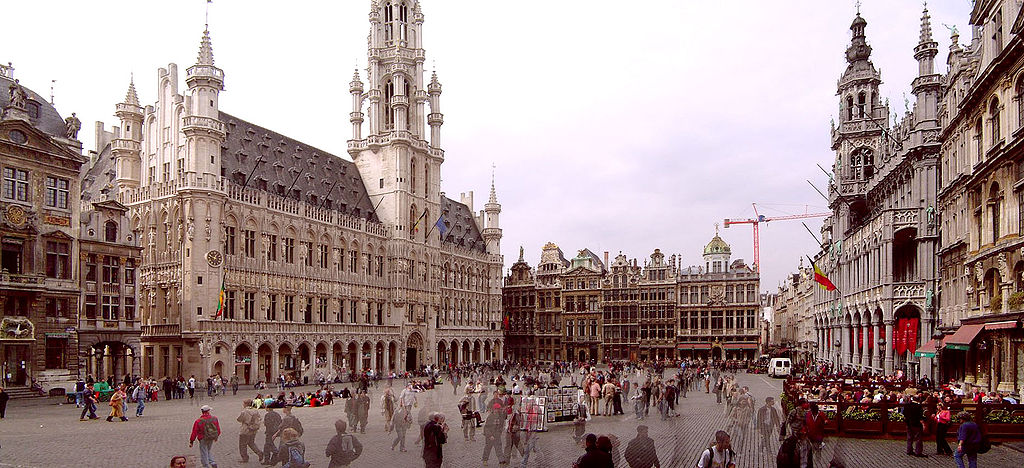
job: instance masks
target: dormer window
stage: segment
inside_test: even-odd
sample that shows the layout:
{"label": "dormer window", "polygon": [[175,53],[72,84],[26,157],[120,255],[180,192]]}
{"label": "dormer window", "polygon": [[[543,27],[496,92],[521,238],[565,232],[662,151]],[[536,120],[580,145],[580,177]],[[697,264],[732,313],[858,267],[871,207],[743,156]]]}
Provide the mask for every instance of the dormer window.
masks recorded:
{"label": "dormer window", "polygon": [[107,242],[117,242],[118,234],[117,236],[118,227],[116,222],[112,221],[106,221],[104,228],[104,240]]}

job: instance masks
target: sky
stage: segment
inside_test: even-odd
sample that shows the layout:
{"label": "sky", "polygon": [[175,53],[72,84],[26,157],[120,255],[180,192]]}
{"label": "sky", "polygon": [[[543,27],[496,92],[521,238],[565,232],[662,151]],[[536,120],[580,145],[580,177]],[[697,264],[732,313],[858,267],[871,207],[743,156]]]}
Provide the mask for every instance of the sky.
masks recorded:
{"label": "sky", "polygon": [[[618,0],[520,0],[513,2],[469,0],[422,0],[427,65],[436,70],[443,86],[442,191],[457,201],[461,192],[475,191],[475,210],[484,208],[493,172],[500,204],[506,269],[517,260],[520,245],[534,267],[546,242],[556,242],[570,258],[581,248],[644,260],[657,248],[687,265],[701,264],[702,250],[724,218],[753,218],[753,202],[765,216],[827,211],[827,203],[806,181],[825,191],[828,178],[815,164],[828,168],[834,159],[829,140],[830,120],[838,117],[837,80],[845,68],[845,53],[856,8],[853,1],[799,0],[774,1]],[[347,159],[346,140],[351,138],[349,82],[354,68],[366,69],[369,0],[302,1],[214,0],[207,14],[216,63],[227,74],[220,109]],[[114,104],[122,101],[132,74],[142,103],[154,102],[158,68],[177,62],[180,74],[195,61],[208,7],[204,0],[8,2],[5,21],[0,63],[12,62],[21,83],[47,97],[53,79],[55,105],[63,117],[77,111],[86,150],[94,148],[93,121],[115,126]],[[902,115],[917,68],[912,52],[919,39],[922,3],[910,0],[864,0],[861,7],[874,64],[882,72],[882,95]],[[818,246],[798,220],[761,225],[762,291],[772,291]],[[970,0],[930,1],[934,39],[940,44],[936,70],[943,73],[951,36],[944,25],[957,25],[963,44],[969,41]],[[753,262],[753,240],[749,224],[720,229],[735,258]],[[822,219],[809,219],[806,224],[817,233]]]}

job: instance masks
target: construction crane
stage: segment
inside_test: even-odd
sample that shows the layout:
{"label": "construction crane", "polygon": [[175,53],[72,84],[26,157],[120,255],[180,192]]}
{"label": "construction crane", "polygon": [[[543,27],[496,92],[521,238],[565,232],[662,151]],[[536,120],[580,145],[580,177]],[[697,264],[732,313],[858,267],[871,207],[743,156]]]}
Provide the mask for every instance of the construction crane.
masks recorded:
{"label": "construction crane", "polygon": [[752,224],[753,230],[754,265],[760,272],[759,249],[759,224],[774,221],[790,220],[801,219],[826,217],[832,215],[832,212],[809,213],[768,217],[759,214],[757,210],[756,203],[752,203],[753,209],[756,217],[752,219],[724,219],[724,227],[727,228],[731,225],[736,224]]}

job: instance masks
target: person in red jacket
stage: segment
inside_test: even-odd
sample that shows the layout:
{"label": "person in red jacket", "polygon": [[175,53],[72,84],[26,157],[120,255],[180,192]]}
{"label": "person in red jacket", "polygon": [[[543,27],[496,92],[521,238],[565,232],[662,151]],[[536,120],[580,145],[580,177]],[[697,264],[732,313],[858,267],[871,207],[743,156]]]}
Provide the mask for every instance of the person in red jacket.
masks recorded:
{"label": "person in red jacket", "polygon": [[824,446],[824,442],[825,426],[828,421],[824,414],[816,403],[811,403],[809,412],[805,415],[805,419],[806,442],[809,446],[809,451],[813,451],[812,459],[818,459]]}
{"label": "person in red jacket", "polygon": [[201,463],[204,468],[218,468],[211,451],[213,442],[215,442],[221,433],[217,418],[210,414],[212,408],[206,404],[201,407],[201,416],[195,420],[190,437],[189,447],[192,447],[195,441],[199,439],[200,445],[200,455]]}

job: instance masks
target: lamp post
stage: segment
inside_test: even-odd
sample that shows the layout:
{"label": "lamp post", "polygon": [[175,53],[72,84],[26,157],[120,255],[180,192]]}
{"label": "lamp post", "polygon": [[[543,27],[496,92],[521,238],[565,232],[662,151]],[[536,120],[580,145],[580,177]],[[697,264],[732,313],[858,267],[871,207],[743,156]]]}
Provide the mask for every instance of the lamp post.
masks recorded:
{"label": "lamp post", "polygon": [[932,336],[932,337],[936,344],[935,348],[936,348],[932,366],[933,370],[933,385],[939,386],[942,381],[941,366],[941,354],[943,350],[940,345],[945,335],[940,331],[936,329]]}

